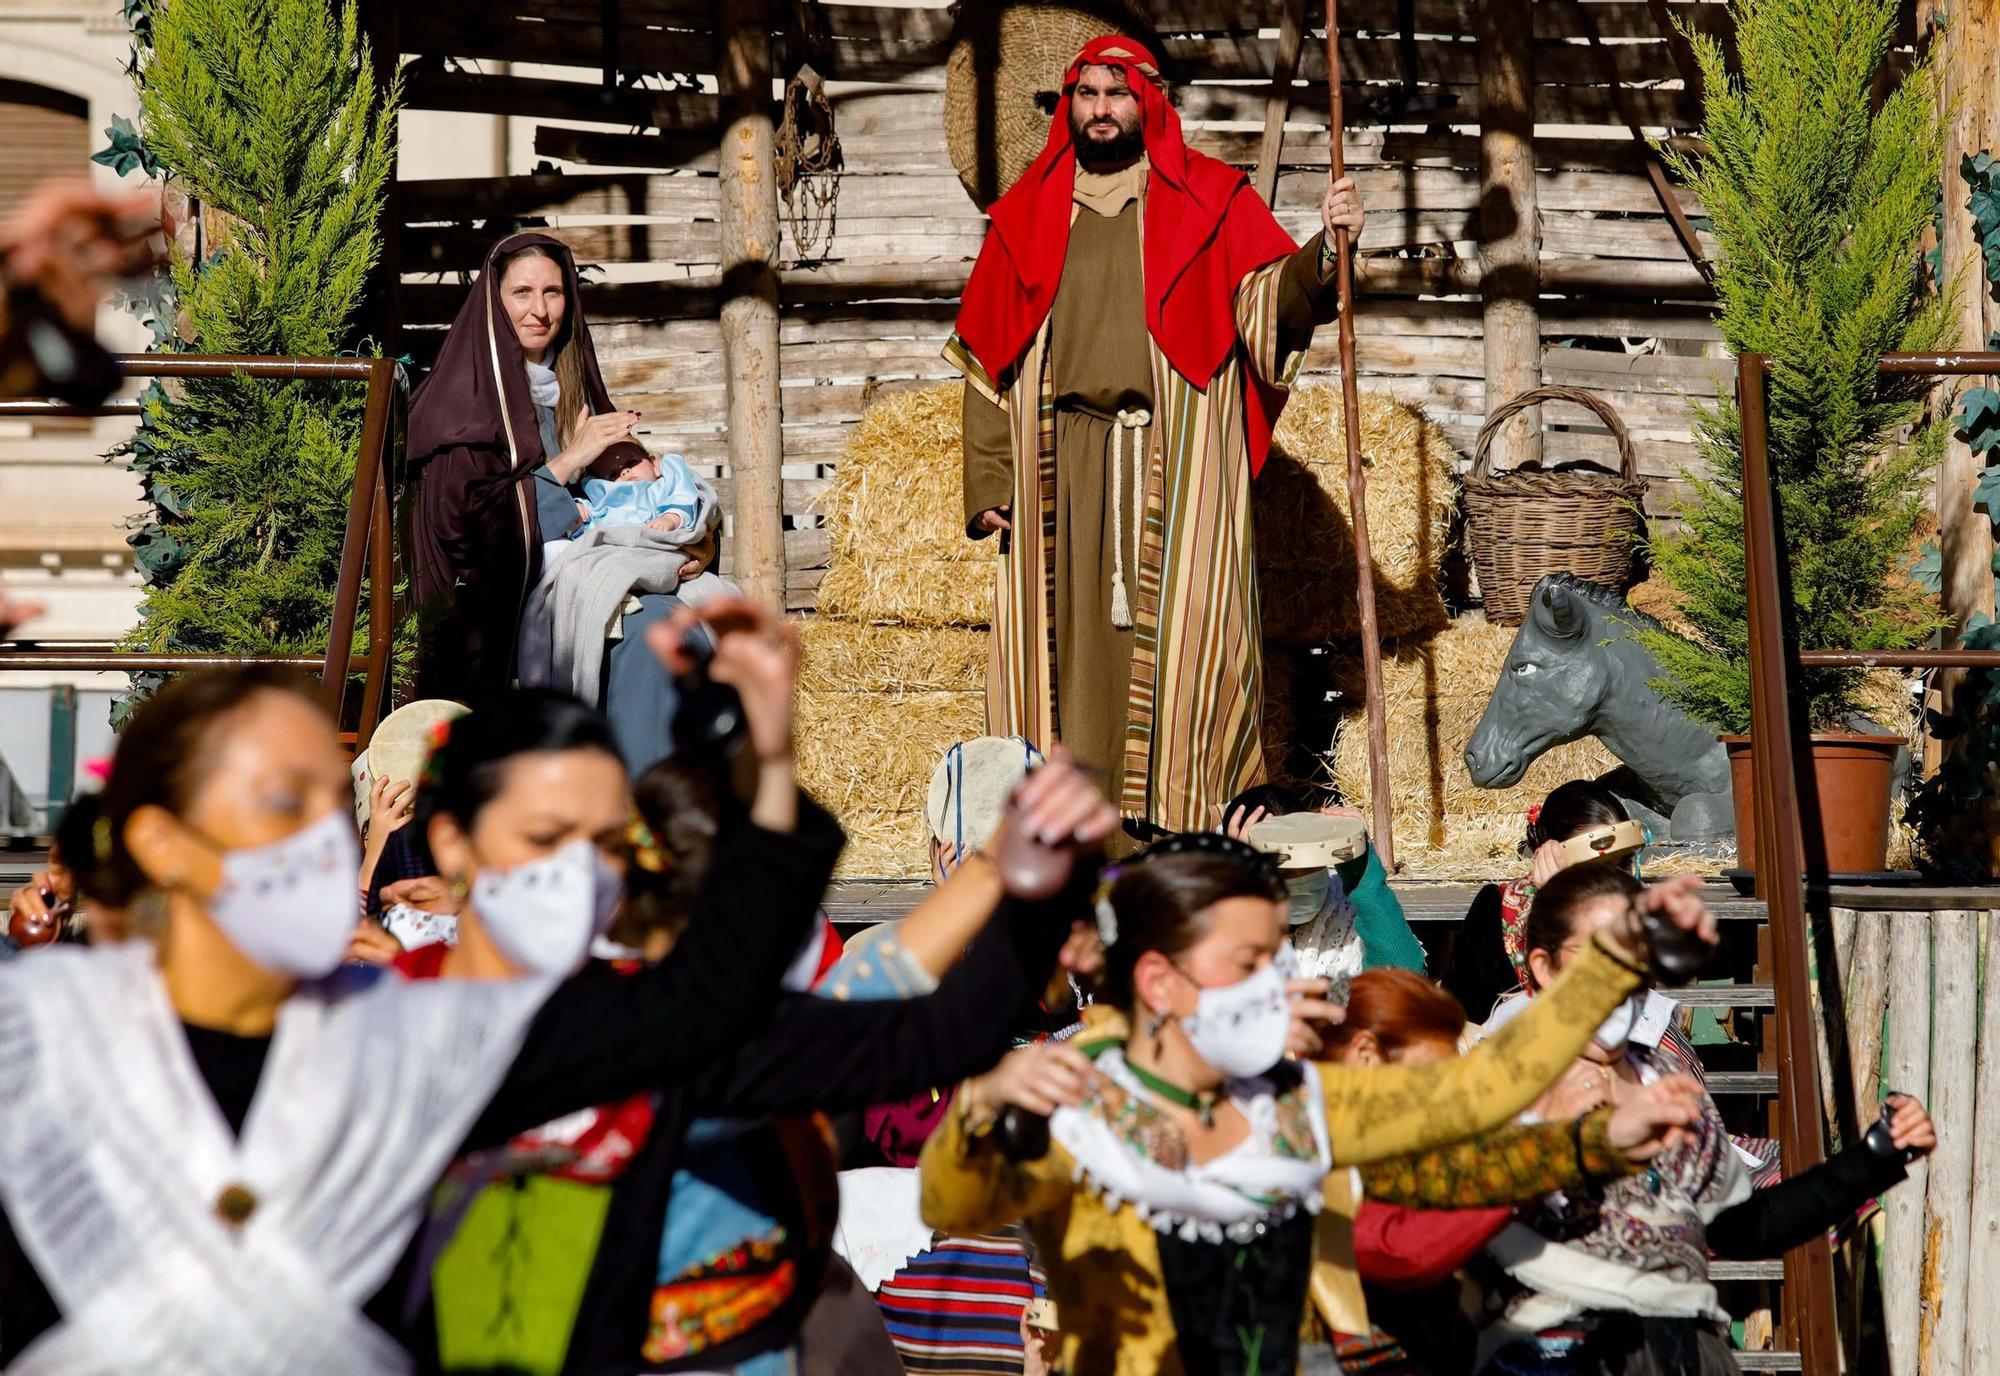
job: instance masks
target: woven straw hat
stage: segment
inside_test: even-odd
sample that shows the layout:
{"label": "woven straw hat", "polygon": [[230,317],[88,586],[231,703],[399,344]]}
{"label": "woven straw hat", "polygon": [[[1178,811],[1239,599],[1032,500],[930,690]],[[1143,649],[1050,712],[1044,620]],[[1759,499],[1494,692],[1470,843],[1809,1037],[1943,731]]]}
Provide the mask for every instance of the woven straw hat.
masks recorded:
{"label": "woven straw hat", "polygon": [[1151,46],[1149,25],[1119,0],[1072,0],[1069,4],[1009,3],[1005,0],[967,0],[960,12],[955,40],[946,64],[944,120],[950,157],[967,192],[983,210],[1007,191],[1044,148],[1065,70],[1086,42],[1106,34],[1124,33]]}

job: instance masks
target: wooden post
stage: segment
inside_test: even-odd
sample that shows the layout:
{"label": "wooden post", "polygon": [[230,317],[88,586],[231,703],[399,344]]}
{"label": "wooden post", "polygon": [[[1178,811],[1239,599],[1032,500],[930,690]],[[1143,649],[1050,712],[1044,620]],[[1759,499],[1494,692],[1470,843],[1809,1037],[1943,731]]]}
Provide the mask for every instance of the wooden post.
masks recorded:
{"label": "wooden post", "polygon": [[[1933,1021],[1930,1086],[1927,1106],[1937,1127],[1938,1147],[1929,1158],[1924,1217],[1926,1249],[1922,1271],[1922,1318],[1919,1347],[1920,1369],[1928,1376],[1961,1376],[1970,1369],[1964,1363],[1975,1111],[1975,1060],[1971,1054],[1977,1023],[1977,917],[1973,911],[1946,910],[1933,913]],[[1990,1305],[1995,1297],[1986,1294],[1979,1301]]]}
{"label": "wooden post", "polygon": [[1967,1321],[1965,1370],[1977,1373],[2000,1371],[2000,1304],[1993,1300],[2000,1292],[2000,1167],[1991,1144],[2000,1141],[2000,963],[2000,923],[1991,912],[1985,914],[1984,945],[1987,959],[1976,1058],[1976,1109],[1973,1141],[1986,1145],[1974,1157],[1971,1207],[1967,1231],[1970,1260],[1965,1281],[1970,1304]]}
{"label": "wooden post", "polygon": [[[1483,315],[1485,412],[1490,416],[1504,401],[1541,385],[1541,351],[1538,314],[1540,239],[1535,168],[1534,119],[1533,5],[1530,0],[1477,0],[1477,47],[1480,141],[1479,266]],[[1501,429],[1495,440],[1494,463],[1505,469],[1542,458],[1540,407],[1532,407]]]}
{"label": "wooden post", "polygon": [[[2000,21],[1991,2],[1976,2],[1949,8],[1948,27],[1937,43],[1943,69],[1942,94],[1949,116],[1942,158],[1943,197],[1942,276],[1959,287],[1956,336],[1946,347],[1983,350],[1994,316],[1981,247],[1966,203],[1969,189],[1958,172],[1963,155],[1993,148],[2000,137],[1992,75],[2000,59]],[[1975,613],[1995,613],[1992,524],[1988,516],[1971,506],[1982,463],[1954,433],[1949,439],[1938,472],[1934,501],[1941,561],[1941,600],[1957,634]],[[1946,706],[1964,671],[1940,674],[1937,686]],[[1938,3],[1919,3],[1919,26],[1944,17]],[[1942,747],[1927,738],[1926,758],[1933,766]],[[1941,394],[1953,394],[1948,382]]]}
{"label": "wooden post", "polygon": [[1859,917],[1852,961],[1853,975],[1847,994],[1847,1025],[1850,1037],[1849,1062],[1856,1116],[1864,1122],[1874,1113],[1880,1074],[1883,1024],[1889,962],[1889,916],[1872,912]]}
{"label": "wooden post", "polygon": [[1285,123],[1292,105],[1292,90],[1303,42],[1305,0],[1284,0],[1271,86],[1266,99],[1265,118],[1257,167],[1256,186],[1259,195],[1270,205],[1274,205],[1283,148]]}
{"label": "wooden post", "polygon": [[[1930,914],[1900,911],[1889,918],[1888,1039],[1885,1068],[1886,1088],[1922,1095],[1929,1093],[1931,988]],[[1885,1221],[1883,1249],[1883,1319],[1892,1376],[1918,1376],[1921,1321],[1927,1162],[1920,1160],[1910,1166],[1908,1180],[1883,1198]]]}
{"label": "wooden post", "polygon": [[[1351,535],[1356,560],[1358,624],[1362,650],[1371,784],[1372,841],[1386,871],[1393,873],[1396,866],[1385,705],[1373,559],[1367,516],[1365,463],[1361,445],[1355,324],[1357,286],[1353,268],[1355,246],[1345,228],[1333,231],[1336,263],[1335,280],[1339,303],[1338,340]],[[1330,108],[1329,145],[1330,175],[1336,181],[1344,176],[1344,113],[1339,52],[1337,0],[1326,0],[1325,42]]]}
{"label": "wooden post", "polygon": [[782,609],[786,598],[783,536],[782,449],[777,261],[779,249],[778,199],[775,179],[772,74],[767,0],[718,0],[721,47],[718,80],[726,119],[719,150],[721,268],[724,298],[720,313],[727,401],[727,452],[733,484],[727,564],[730,574],[752,599]]}

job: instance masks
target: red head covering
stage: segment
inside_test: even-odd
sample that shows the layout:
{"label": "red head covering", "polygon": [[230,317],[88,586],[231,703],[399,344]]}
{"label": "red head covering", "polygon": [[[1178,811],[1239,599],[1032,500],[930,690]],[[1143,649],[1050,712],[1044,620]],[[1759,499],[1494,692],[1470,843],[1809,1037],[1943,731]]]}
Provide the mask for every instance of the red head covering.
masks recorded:
{"label": "red head covering", "polygon": [[[996,381],[1018,362],[1049,313],[1063,271],[1071,219],[1076,162],[1068,103],[1085,65],[1117,68],[1123,73],[1140,105],[1142,134],[1149,164],[1144,206],[1144,274],[1148,330],[1173,369],[1198,387],[1206,388],[1236,346],[1235,290],[1247,274],[1289,254],[1296,246],[1238,170],[1188,148],[1151,53],[1132,39],[1110,34],[1087,43],[1064,75],[1064,101],[1052,121],[1048,144],[1017,182],[989,211],[991,227],[962,299],[956,332],[987,374]],[[1261,465],[1283,396],[1282,390],[1258,384],[1248,389],[1246,411],[1253,471]]]}

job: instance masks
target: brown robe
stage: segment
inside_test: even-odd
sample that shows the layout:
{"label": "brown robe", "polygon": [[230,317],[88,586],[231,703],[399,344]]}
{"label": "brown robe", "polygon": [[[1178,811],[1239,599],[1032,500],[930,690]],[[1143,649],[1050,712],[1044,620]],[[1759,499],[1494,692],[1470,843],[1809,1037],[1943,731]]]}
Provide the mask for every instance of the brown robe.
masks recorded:
{"label": "brown robe", "polygon": [[580,347],[583,377],[592,413],[612,410],[581,307],[576,269],[569,248],[548,235],[524,232],[496,243],[446,337],[435,365],[413,400],[408,426],[407,461],[416,484],[409,543],[414,598],[419,614],[418,696],[470,702],[512,684],[522,608],[541,571],[541,540],[533,475],[547,460],[527,381],[522,350],[499,296],[497,259],[530,243],[549,249],[563,270],[569,309],[555,348]]}
{"label": "brown robe", "polygon": [[[1049,316],[1049,361],[1055,432],[1055,619],[1052,641],[1058,737],[1081,763],[1103,778],[1115,798],[1126,761],[1128,708],[1134,632],[1113,625],[1113,520],[1110,479],[1118,411],[1154,410],[1153,351],[1145,320],[1139,201],[1131,201],[1113,216],[1081,208],[1073,221],[1063,276]],[[982,512],[1011,503],[1014,487],[1008,413],[969,385],[964,400],[964,493],[969,535],[985,537],[975,523]],[[1278,327],[1287,351],[1305,349],[1315,325],[1333,314],[1332,283],[1321,275],[1321,236],[1315,236],[1284,264],[1278,295]],[[1147,426],[1122,444],[1124,571],[1130,592],[1137,593],[1140,530],[1130,511],[1154,428]]]}

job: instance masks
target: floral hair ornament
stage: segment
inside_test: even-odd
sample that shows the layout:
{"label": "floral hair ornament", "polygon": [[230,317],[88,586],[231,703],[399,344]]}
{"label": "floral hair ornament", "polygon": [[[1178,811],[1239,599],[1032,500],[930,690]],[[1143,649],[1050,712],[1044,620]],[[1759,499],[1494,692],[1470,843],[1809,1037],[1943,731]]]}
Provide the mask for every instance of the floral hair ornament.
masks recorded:
{"label": "floral hair ornament", "polygon": [[649,873],[658,874],[669,872],[675,868],[675,859],[658,841],[643,819],[635,815],[628,821],[622,837],[631,854],[633,863]]}
{"label": "floral hair ornament", "polygon": [[1526,822],[1531,827],[1537,825],[1542,812],[1542,804],[1536,803],[1529,806],[1526,810]]}
{"label": "floral hair ornament", "polygon": [[112,764],[111,756],[98,756],[80,762],[83,774],[93,781],[101,788],[109,781]]}
{"label": "floral hair ornament", "polygon": [[442,755],[450,739],[452,719],[441,719],[432,726],[429,733],[429,744],[419,781],[421,787],[428,789],[436,788],[442,784]]}

